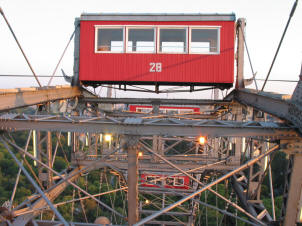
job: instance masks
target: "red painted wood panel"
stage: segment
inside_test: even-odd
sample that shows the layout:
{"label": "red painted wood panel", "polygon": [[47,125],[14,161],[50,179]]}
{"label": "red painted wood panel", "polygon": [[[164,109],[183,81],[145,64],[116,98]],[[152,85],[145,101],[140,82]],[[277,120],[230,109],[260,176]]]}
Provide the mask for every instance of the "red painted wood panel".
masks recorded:
{"label": "red painted wood panel", "polygon": [[[235,26],[233,21],[194,21],[186,22],[182,21],[176,22],[149,22],[127,21],[81,21],[80,34],[80,60],[79,77],[81,81],[104,81],[104,83],[111,81],[123,84],[127,82],[138,82],[195,83],[233,83],[234,77],[234,50]],[[220,35],[220,55],[202,54],[160,54],[122,53],[95,53],[95,29],[94,25],[180,25],[187,26],[191,25],[210,26],[221,26]],[[158,63],[162,63],[162,72],[149,72],[150,66],[150,62]]]}

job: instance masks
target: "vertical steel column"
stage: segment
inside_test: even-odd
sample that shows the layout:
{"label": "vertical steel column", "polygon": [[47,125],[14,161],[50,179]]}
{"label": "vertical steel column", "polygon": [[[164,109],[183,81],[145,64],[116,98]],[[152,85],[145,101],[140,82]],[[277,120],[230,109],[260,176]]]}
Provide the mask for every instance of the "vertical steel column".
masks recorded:
{"label": "vertical steel column", "polygon": [[[43,150],[41,149],[43,149],[42,144],[42,133],[41,131],[37,131],[36,142],[37,140],[37,150],[36,148],[37,154],[37,158],[39,161],[43,161],[42,156],[42,154],[41,154]],[[45,186],[42,174],[43,172],[43,166],[42,168],[41,164],[37,163],[38,173],[39,180],[41,181],[43,186]]]}
{"label": "vertical steel column", "polygon": [[[244,138],[239,137],[237,138],[235,138],[235,154],[233,164],[238,165],[240,165],[240,161],[242,152],[243,144],[242,139]],[[243,119],[242,107],[239,105],[235,105],[233,111],[234,116],[235,114],[235,120],[238,121],[242,121]]]}
{"label": "vertical steel column", "polygon": [[293,166],[291,175],[290,180],[290,185],[289,189],[285,215],[284,224],[282,225],[290,226],[294,226],[298,220],[299,216],[298,217],[299,211],[299,205],[302,188],[302,175],[301,171],[302,159],[302,154],[297,154],[293,155]]}
{"label": "vertical steel column", "polygon": [[237,39],[237,45],[236,62],[237,68],[236,85],[236,89],[240,88],[244,88],[244,36],[245,26],[246,22],[244,18],[239,18],[237,21],[236,27]]}
{"label": "vertical steel column", "polygon": [[[159,149],[158,145],[158,141],[159,137],[157,135],[153,135],[152,146],[154,152],[158,153],[158,147]],[[152,154],[152,159],[154,162],[158,162],[159,160],[159,158],[157,156],[153,155]]]}
{"label": "vertical steel column", "polygon": [[137,222],[138,222],[139,217],[138,210],[138,149],[137,145],[138,141],[138,137],[136,136],[127,136],[126,139],[126,145],[125,149],[127,150],[128,154],[128,225],[133,225]]}
{"label": "vertical steel column", "polygon": [[[47,134],[47,163],[48,167],[52,168],[52,141],[51,132],[48,131]],[[50,188],[53,184],[53,175],[51,171],[49,170],[48,169],[47,178],[47,188]]]}

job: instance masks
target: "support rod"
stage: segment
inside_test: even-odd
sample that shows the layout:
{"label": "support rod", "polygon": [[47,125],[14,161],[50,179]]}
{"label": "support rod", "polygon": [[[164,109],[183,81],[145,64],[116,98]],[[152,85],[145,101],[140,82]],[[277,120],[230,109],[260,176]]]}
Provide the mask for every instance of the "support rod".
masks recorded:
{"label": "support rod", "polygon": [[[142,225],[144,224],[161,215],[161,214],[166,212],[189,200],[197,195],[198,195],[206,190],[230,177],[235,174],[249,167],[261,159],[275,151],[279,149],[279,145],[276,145],[276,146],[272,148],[266,152],[251,160],[246,163],[238,168],[230,172],[219,178],[215,181],[212,182],[200,189],[190,195],[185,197],[171,205],[161,210],[156,213],[149,216],[145,218],[139,222],[134,225],[137,226]],[[263,223],[260,224],[264,225]]]}
{"label": "support rod", "polygon": [[261,90],[262,91],[264,90],[265,86],[270,75],[272,69],[274,65],[275,61],[277,57],[281,46],[286,33],[292,17],[293,16],[298,3],[298,0],[296,0],[291,10],[287,23],[282,35],[281,39],[279,43],[275,54],[272,62],[267,75],[264,83]]}
{"label": "support rod", "polygon": [[[87,192],[83,189],[68,179],[65,181],[82,192],[87,195],[95,201],[109,210],[113,212],[119,216],[123,218],[125,218],[125,217],[115,210],[110,207],[106,204],[97,199],[89,193]],[[30,153],[26,152],[21,148],[13,143],[9,141],[8,142],[19,150],[26,155],[32,159],[36,161],[43,166],[58,176],[64,181],[65,179],[63,176],[56,171],[49,167],[38,159],[31,155]],[[3,137],[1,137],[0,136],[1,140],[3,140]]]}
{"label": "support rod", "polygon": [[19,161],[10,149],[10,148],[6,142],[4,141],[2,137],[0,137],[1,142],[2,142],[9,153],[18,165],[22,170],[24,174],[35,188],[38,192],[43,198],[49,206],[54,212],[56,215],[65,226],[66,226],[70,225],[65,220],[63,217],[53,205],[52,203],[47,197],[41,189],[36,183],[24,167]]}
{"label": "support rod", "polygon": [[[10,210],[11,210],[13,203],[13,202],[15,195],[18,185],[20,177],[21,171],[22,171],[20,167],[19,168],[16,179],[15,183],[11,197],[10,202],[10,208],[9,206]],[[28,147],[31,136],[32,131],[32,129],[29,133],[26,143],[25,148],[26,153],[28,148]],[[23,154],[22,157],[23,158],[21,162],[22,166],[24,161],[25,155],[25,154]]]}
{"label": "support rod", "polygon": [[275,207],[274,194],[273,184],[272,180],[272,176],[271,163],[268,167],[269,178],[270,188],[271,198],[272,208],[272,212],[273,220],[276,221]]}
{"label": "support rod", "polygon": [[26,55],[25,54],[25,53],[22,48],[15,34],[6,17],[1,7],[0,8],[0,12],[4,19],[15,40],[25,59],[36,80],[39,86],[42,87],[42,86],[36,75],[36,74],[33,69]]}
{"label": "support rod", "polygon": [[[213,193],[217,196],[224,200],[224,201],[228,203],[240,211],[245,214],[252,219],[257,222],[261,225],[263,225],[263,223],[254,216],[236,204],[232,202],[231,201],[209,187],[207,190],[211,191]],[[164,161],[169,165],[176,169],[185,175],[202,186],[205,186],[205,184],[201,182],[186,172],[181,169],[171,162],[162,156],[154,152],[143,144],[146,149]]]}
{"label": "support rod", "polygon": [[[62,205],[75,202],[78,201],[88,199],[91,197],[89,196],[85,196],[85,197],[69,200],[61,202],[54,204],[55,207]],[[128,187],[125,186],[117,189],[105,192],[104,192],[97,194],[95,194],[92,196],[97,197],[102,196],[108,194],[119,191],[128,190]],[[185,172],[189,173],[187,172],[193,172],[196,170],[204,168],[218,164],[224,163],[226,161],[224,160],[218,162],[202,166],[195,169],[192,169]],[[33,212],[34,210],[31,210],[20,213],[17,213],[16,216],[17,216]],[[177,173],[170,175],[172,177],[183,174],[181,173]],[[157,179],[156,180],[163,180],[167,178],[168,176],[164,177],[161,177]],[[88,167],[84,168],[77,172],[80,173],[86,170]],[[44,208],[35,209],[38,210],[45,210],[48,208],[46,207],[42,207]],[[155,179],[150,181],[147,183],[151,183],[155,182],[155,180]],[[139,185],[143,184],[145,182],[138,184]],[[182,195],[178,193],[177,193],[177,195]],[[69,178],[65,178],[65,180],[67,179]],[[71,175],[67,176],[70,177],[70,176]],[[72,174],[71,176],[73,176]]]}

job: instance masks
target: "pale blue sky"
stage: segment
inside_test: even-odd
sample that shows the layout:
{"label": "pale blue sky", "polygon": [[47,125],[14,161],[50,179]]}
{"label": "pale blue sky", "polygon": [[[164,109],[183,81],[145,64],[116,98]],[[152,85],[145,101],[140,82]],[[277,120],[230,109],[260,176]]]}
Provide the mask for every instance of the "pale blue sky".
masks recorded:
{"label": "pale blue sky", "polygon": [[[56,64],[74,28],[73,24],[74,18],[79,16],[83,12],[95,13],[100,12],[135,13],[229,13],[234,12],[237,18],[242,17],[247,19],[246,37],[254,68],[257,73],[257,78],[264,78],[267,73],[293,4],[295,0],[192,0],[154,0],[150,1],[138,0],[113,0],[109,1],[93,0],[75,0],[69,1],[65,0],[0,0],[0,6],[4,11],[37,74],[46,75],[52,74]],[[297,9],[289,28],[270,78],[275,79],[285,79],[298,80],[302,58],[302,7],[300,3]],[[30,74],[29,70],[2,17],[0,17],[0,74]],[[38,86],[33,78],[0,78],[0,88]],[[270,82],[265,90],[287,93],[291,93],[295,84]],[[60,67],[70,75],[72,74],[73,60],[73,45],[71,45]],[[252,77],[246,57],[245,74],[247,78]],[[64,84],[63,79],[55,79],[53,84]],[[124,92],[120,92],[117,96],[125,96]],[[44,86],[48,80],[41,80]],[[201,94],[194,94],[195,98]],[[61,75],[59,70],[56,75]]]}

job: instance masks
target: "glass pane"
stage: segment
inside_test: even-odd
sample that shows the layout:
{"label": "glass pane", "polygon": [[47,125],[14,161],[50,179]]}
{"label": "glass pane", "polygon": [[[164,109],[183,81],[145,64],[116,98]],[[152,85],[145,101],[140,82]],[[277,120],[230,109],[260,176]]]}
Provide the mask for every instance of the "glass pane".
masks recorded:
{"label": "glass pane", "polygon": [[166,185],[169,186],[173,186],[174,184],[174,178],[170,177],[169,176],[166,180]]}
{"label": "glass pane", "polygon": [[100,28],[98,29],[97,46],[97,51],[102,51],[119,52],[123,52],[123,29],[121,28]]}
{"label": "glass pane", "polygon": [[186,29],[160,29],[160,52],[173,53],[181,53],[186,52],[187,45],[186,42]]}
{"label": "glass pane", "polygon": [[184,179],[182,178],[175,178],[175,186],[183,186],[184,184]]}
{"label": "glass pane", "polygon": [[130,52],[155,52],[154,30],[153,28],[151,29],[128,29],[128,40],[127,51]]}
{"label": "glass pane", "polygon": [[191,38],[191,43],[190,48],[192,53],[205,53],[218,52],[218,29],[192,29]]}

